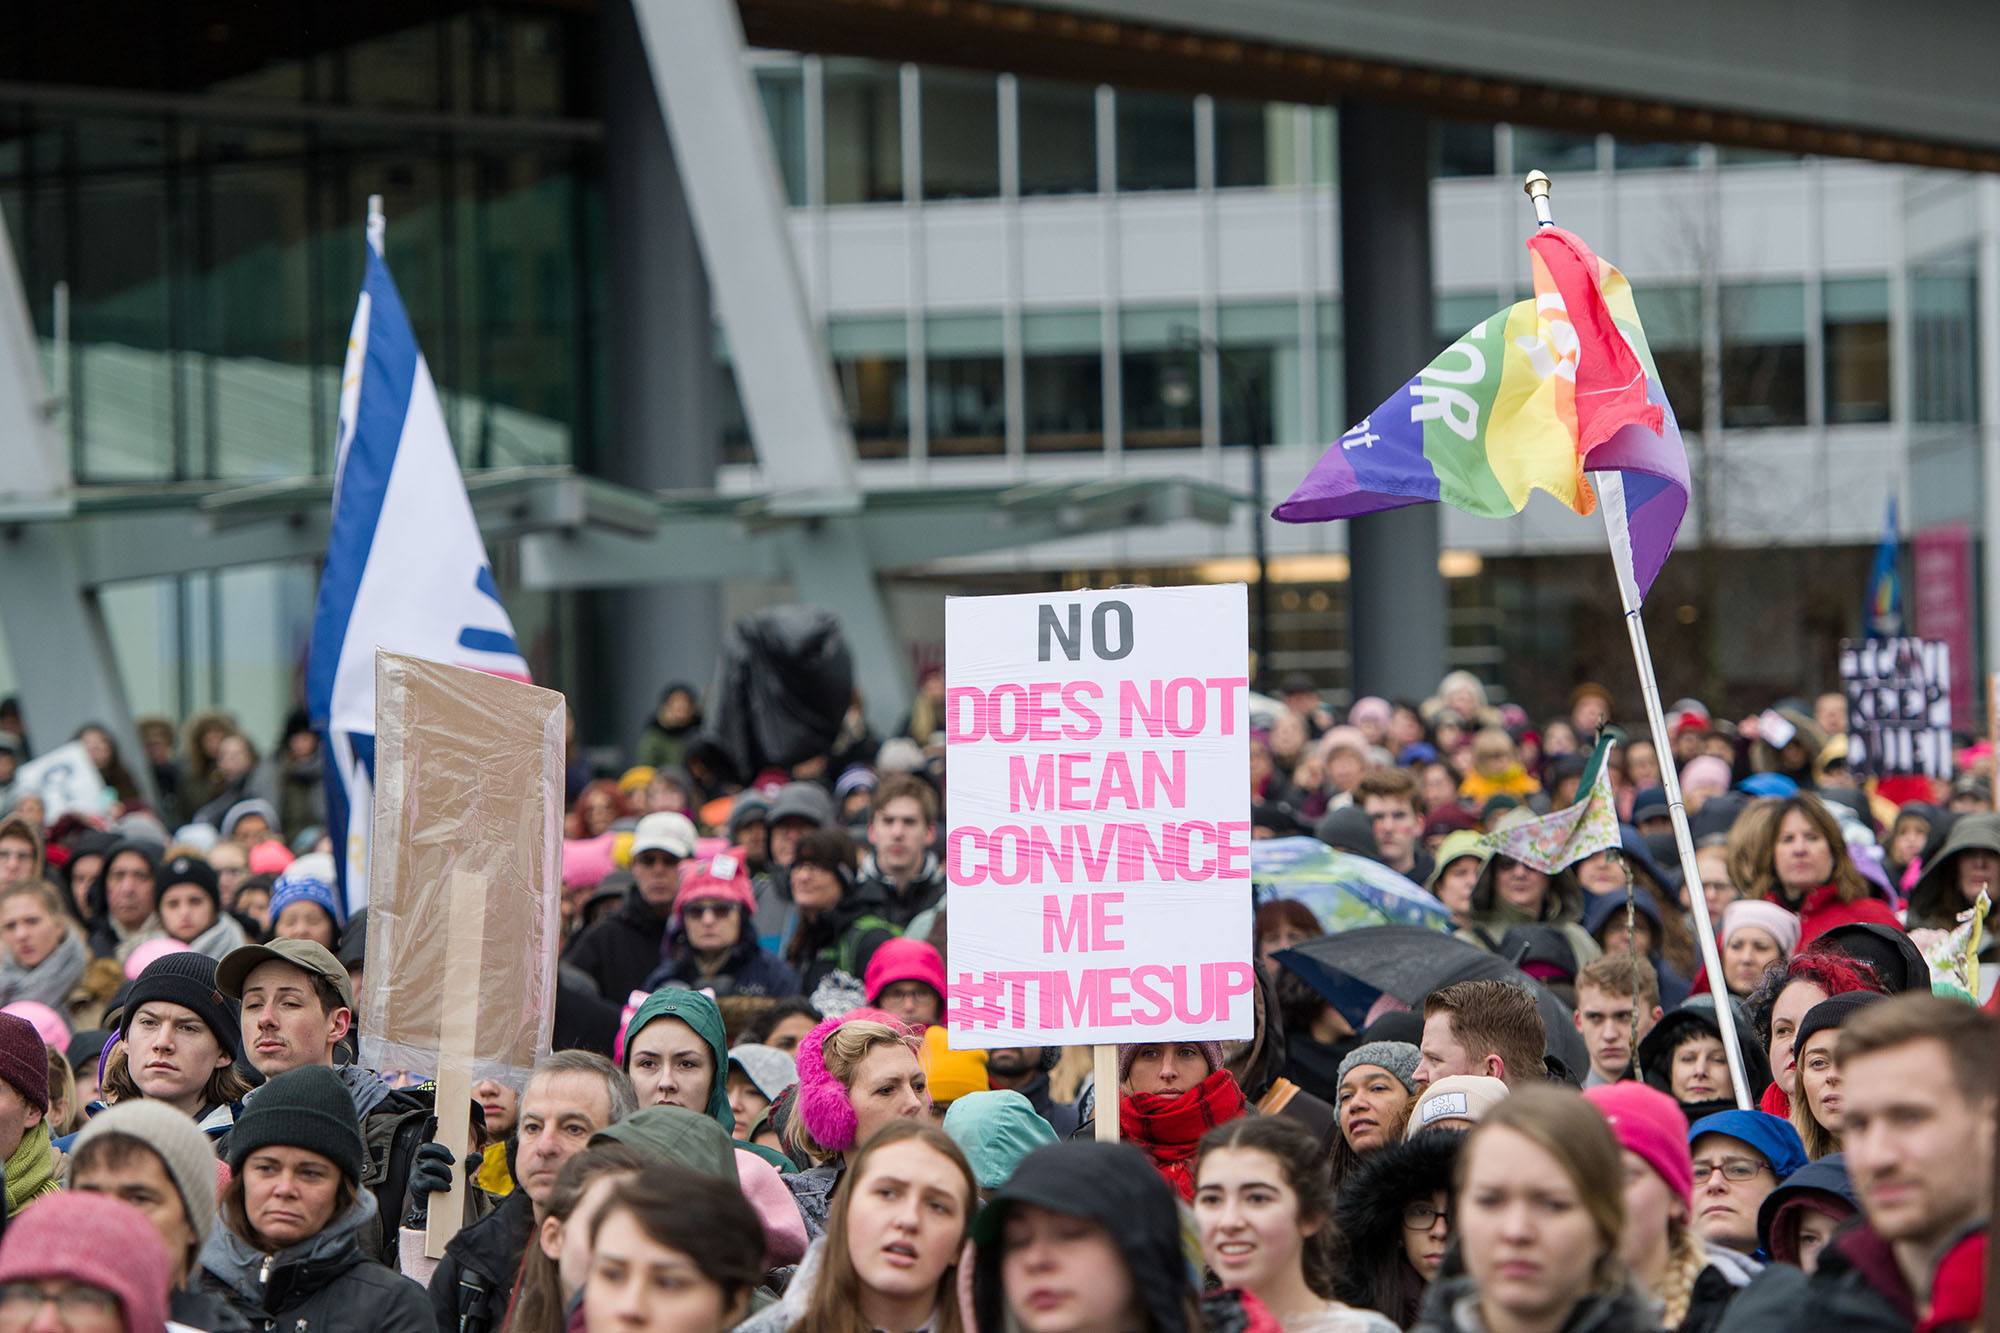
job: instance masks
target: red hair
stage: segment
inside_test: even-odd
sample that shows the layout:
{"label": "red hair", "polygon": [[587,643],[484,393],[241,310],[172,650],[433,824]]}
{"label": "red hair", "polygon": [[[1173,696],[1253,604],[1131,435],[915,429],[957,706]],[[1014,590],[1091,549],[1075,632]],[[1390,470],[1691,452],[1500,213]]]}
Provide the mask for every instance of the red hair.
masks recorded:
{"label": "red hair", "polygon": [[608,779],[597,779],[588,783],[579,793],[565,821],[565,838],[580,839],[590,836],[583,818],[583,809],[593,795],[602,794],[610,798],[614,820],[627,817],[633,813],[615,781]]}
{"label": "red hair", "polygon": [[1803,950],[1792,958],[1786,966],[1785,982],[1804,979],[1819,987],[1830,997],[1852,992],[1861,991],[1883,994],[1887,991],[1871,966],[1842,953],[1831,947],[1821,948],[1816,945]]}

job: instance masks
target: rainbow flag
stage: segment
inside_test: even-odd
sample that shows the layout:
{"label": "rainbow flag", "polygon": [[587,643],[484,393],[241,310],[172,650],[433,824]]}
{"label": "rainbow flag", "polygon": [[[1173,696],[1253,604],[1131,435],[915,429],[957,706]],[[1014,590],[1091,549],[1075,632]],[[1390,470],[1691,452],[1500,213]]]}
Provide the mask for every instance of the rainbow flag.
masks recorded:
{"label": "rainbow flag", "polygon": [[1475,325],[1372,413],[1335,442],[1273,516],[1287,522],[1321,522],[1438,500],[1483,517],[1518,514],[1534,489],[1543,489],[1583,516],[1594,512],[1601,499],[1610,514],[1614,559],[1636,605],[1664,565],[1686,511],[1689,483],[1686,454],[1625,278],[1572,233],[1546,226],[1529,239],[1535,294]]}

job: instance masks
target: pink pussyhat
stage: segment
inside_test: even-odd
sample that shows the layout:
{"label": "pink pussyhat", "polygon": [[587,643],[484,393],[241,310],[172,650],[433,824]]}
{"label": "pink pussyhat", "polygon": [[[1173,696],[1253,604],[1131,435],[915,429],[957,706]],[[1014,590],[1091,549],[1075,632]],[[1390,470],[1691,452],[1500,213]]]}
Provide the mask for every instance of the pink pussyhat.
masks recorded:
{"label": "pink pussyhat", "polygon": [[33,1026],[45,1045],[58,1050],[65,1050],[71,1037],[70,1027],[57,1012],[45,1004],[36,1001],[22,1000],[0,1007],[0,1012],[20,1017]]}
{"label": "pink pussyhat", "polygon": [[127,980],[135,980],[148,965],[162,957],[191,950],[189,944],[167,937],[161,937],[146,941],[135,947],[125,962],[124,970]]}

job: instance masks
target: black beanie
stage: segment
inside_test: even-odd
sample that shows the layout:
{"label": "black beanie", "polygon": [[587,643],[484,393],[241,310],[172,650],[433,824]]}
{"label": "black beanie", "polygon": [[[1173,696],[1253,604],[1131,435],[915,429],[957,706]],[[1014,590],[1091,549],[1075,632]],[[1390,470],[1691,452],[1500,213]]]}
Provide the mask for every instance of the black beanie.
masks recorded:
{"label": "black beanie", "polygon": [[299,1148],[318,1153],[334,1163],[351,1184],[358,1185],[363,1174],[364,1148],[353,1098],[332,1067],[323,1065],[306,1065],[278,1075],[252,1094],[234,1123],[229,1142],[229,1167],[239,1174],[248,1155],[260,1148],[279,1146]]}
{"label": "black beanie", "polygon": [[1852,991],[1833,996],[1813,1006],[1802,1018],[1795,1034],[1793,1049],[1795,1057],[1804,1050],[1809,1038],[1821,1031],[1840,1028],[1856,1010],[1886,998],[1883,994],[1871,991]]}
{"label": "black beanie", "polygon": [[196,857],[183,855],[172,858],[163,865],[157,878],[158,894],[163,897],[168,889],[180,884],[190,884],[203,890],[214,904],[219,914],[221,909],[219,882],[216,872],[206,861]]}
{"label": "black beanie", "polygon": [[130,984],[119,1017],[119,1037],[128,1039],[132,1019],[140,1005],[152,1000],[180,1005],[195,1013],[208,1027],[224,1051],[234,1060],[241,1060],[241,1036],[237,1005],[219,990],[216,979],[217,961],[192,950],[164,955],[147,966]]}

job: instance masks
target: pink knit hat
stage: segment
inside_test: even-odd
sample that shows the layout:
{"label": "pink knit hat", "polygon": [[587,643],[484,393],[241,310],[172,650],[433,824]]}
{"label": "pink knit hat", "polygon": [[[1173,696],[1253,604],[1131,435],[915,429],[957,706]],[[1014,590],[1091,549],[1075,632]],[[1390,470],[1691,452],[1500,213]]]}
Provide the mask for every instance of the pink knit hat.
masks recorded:
{"label": "pink knit hat", "polygon": [[754,1153],[738,1147],[735,1157],[740,1189],[762,1223],[765,1237],[764,1266],[766,1271],[797,1264],[805,1255],[808,1244],[803,1218],[796,1203],[775,1167]]}
{"label": "pink knit hat", "polygon": [[247,867],[250,873],[261,875],[265,874],[276,875],[287,869],[295,858],[282,842],[275,839],[269,839],[252,846],[247,857]]}
{"label": "pink knit hat", "polygon": [[858,1020],[878,1022],[908,1039],[915,1036],[903,1023],[883,1011],[870,1008],[860,1008],[823,1020],[804,1037],[795,1053],[799,1081],[796,1111],[814,1142],[830,1152],[843,1152],[855,1146],[858,1119],[849,1098],[848,1090],[824,1063],[823,1043],[837,1027]]}
{"label": "pink knit hat", "polygon": [[135,947],[125,961],[124,970],[127,980],[135,980],[152,963],[163,957],[173,954],[191,951],[191,946],[181,941],[164,936],[144,941]]}
{"label": "pink knit hat", "polygon": [[[1169,1043],[1136,1043],[1118,1046],[1118,1065],[1121,1084],[1128,1079],[1137,1054],[1144,1045],[1152,1044],[1163,1045]],[[1224,1067],[1225,1060],[1222,1045],[1216,1042],[1171,1043],[1174,1044],[1190,1044],[1201,1050],[1209,1065],[1209,1075]]]}
{"label": "pink knit hat", "polygon": [[1802,929],[1800,918],[1792,912],[1775,902],[1757,899],[1738,899],[1724,907],[1719,934],[1724,949],[1735,932],[1744,927],[1756,927],[1768,933],[1778,945],[1782,958],[1788,959],[1797,951]]}
{"label": "pink knit hat", "polygon": [[1693,1177],[1686,1118],[1672,1096],[1635,1081],[1621,1081],[1585,1089],[1583,1095],[1602,1113],[1620,1144],[1645,1160],[1685,1205],[1692,1207]]}
{"label": "pink knit hat", "polygon": [[733,903],[752,913],[756,910],[756,902],[747,871],[747,856],[740,848],[733,848],[683,868],[672,914],[676,921],[690,903],[698,901],[721,901]]}
{"label": "pink knit hat", "polygon": [[0,1244],[0,1283],[61,1278],[103,1290],[118,1298],[125,1333],[164,1333],[172,1268],[164,1243],[144,1214],[126,1202],[101,1194],[60,1192],[36,1200],[9,1225]]}
{"label": "pink knit hat", "polygon": [[71,1031],[67,1023],[55,1010],[40,1002],[29,1000],[21,1000],[5,1005],[0,1011],[25,1019],[37,1030],[45,1045],[66,1050],[71,1036]]}
{"label": "pink knit hat", "polygon": [[564,839],[562,845],[561,880],[565,888],[573,890],[596,888],[614,869],[614,845],[617,834],[608,832],[594,838]]}
{"label": "pink knit hat", "polygon": [[916,981],[928,986],[937,993],[942,1004],[947,992],[944,962],[936,948],[924,941],[907,938],[892,938],[878,946],[866,967],[864,982],[867,1001],[873,1005],[887,987],[902,981]]}

